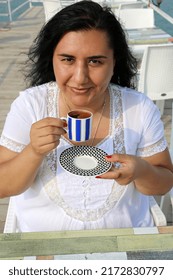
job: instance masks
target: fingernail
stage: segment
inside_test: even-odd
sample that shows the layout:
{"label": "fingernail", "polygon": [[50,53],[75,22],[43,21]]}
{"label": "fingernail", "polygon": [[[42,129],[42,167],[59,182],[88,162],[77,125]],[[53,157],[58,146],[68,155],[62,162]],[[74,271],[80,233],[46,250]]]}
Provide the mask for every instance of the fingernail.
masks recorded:
{"label": "fingernail", "polygon": [[107,155],[106,158],[112,158],[112,155]]}
{"label": "fingernail", "polygon": [[101,178],[101,176],[97,176],[94,178]]}

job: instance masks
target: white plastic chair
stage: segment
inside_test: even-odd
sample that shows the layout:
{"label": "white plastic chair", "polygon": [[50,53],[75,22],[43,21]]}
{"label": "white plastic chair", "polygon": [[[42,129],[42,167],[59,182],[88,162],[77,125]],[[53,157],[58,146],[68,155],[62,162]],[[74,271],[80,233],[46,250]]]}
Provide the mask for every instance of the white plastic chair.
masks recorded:
{"label": "white plastic chair", "polygon": [[9,201],[8,208],[7,212],[6,219],[4,227],[4,233],[14,233],[19,231],[17,224],[17,218],[15,214],[13,199],[14,198],[10,198]]}
{"label": "white plastic chair", "polygon": [[145,3],[141,2],[136,1],[138,2],[133,2],[121,3],[118,8],[119,10],[119,11],[123,9],[134,9],[143,8],[147,5]]}
{"label": "white plastic chair", "polygon": [[49,21],[58,11],[62,9],[61,1],[59,0],[43,0],[43,4],[45,16],[45,22]]}
{"label": "white plastic chair", "polygon": [[139,1],[137,0],[111,0],[109,1],[113,4],[112,5],[118,4],[116,5],[120,5],[122,3],[133,3]]}
{"label": "white plastic chair", "polygon": [[[154,13],[153,9],[147,8],[140,9],[136,8],[130,9],[130,8],[128,9],[123,9],[119,10],[119,12],[118,16],[121,23],[124,27],[126,29],[131,29],[148,28],[153,28],[155,27],[154,20]],[[117,13],[116,14],[117,16]]]}
{"label": "white plastic chair", "polygon": [[[173,222],[173,186],[172,188],[166,195],[162,196],[160,204],[160,206],[162,210],[167,218],[168,220],[168,218],[170,207],[171,205],[172,215],[172,224]],[[172,117],[171,128],[170,145],[169,149],[172,161],[173,164],[173,101],[172,103]]]}
{"label": "white plastic chair", "polygon": [[154,45],[146,46],[142,60],[138,80],[138,91],[144,93],[148,96],[155,101],[160,110],[162,116],[164,109],[164,100],[173,98],[173,44],[160,44],[158,45]]}

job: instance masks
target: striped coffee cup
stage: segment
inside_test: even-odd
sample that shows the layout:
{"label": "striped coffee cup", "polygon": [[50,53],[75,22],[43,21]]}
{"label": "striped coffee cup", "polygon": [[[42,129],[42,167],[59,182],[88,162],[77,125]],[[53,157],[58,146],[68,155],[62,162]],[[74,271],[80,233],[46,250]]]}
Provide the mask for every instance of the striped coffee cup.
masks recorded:
{"label": "striped coffee cup", "polygon": [[67,131],[69,140],[75,141],[78,142],[83,142],[89,140],[91,136],[91,131],[93,114],[89,111],[85,110],[73,110],[68,113],[67,118],[61,118],[64,119],[67,121]]}

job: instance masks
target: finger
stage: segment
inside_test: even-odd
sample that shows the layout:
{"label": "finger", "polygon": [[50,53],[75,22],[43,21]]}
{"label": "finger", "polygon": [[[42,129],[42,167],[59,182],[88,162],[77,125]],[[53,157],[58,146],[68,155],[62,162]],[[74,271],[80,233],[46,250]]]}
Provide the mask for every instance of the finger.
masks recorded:
{"label": "finger", "polygon": [[46,118],[45,118],[41,120],[40,120],[33,124],[34,127],[39,129],[44,127],[51,126],[60,127],[62,128],[66,126],[64,120],[59,119],[59,118],[48,117]]}
{"label": "finger", "polygon": [[111,162],[115,162],[113,163],[118,162],[124,164],[129,160],[131,156],[130,156],[126,154],[111,154],[113,155],[108,155],[105,157],[107,161]]}
{"label": "finger", "polygon": [[41,129],[39,129],[38,133],[39,133],[38,137],[44,137],[50,135],[54,135],[61,136],[61,135],[66,133],[66,131],[62,128],[51,126],[47,126],[49,127],[44,127]]}

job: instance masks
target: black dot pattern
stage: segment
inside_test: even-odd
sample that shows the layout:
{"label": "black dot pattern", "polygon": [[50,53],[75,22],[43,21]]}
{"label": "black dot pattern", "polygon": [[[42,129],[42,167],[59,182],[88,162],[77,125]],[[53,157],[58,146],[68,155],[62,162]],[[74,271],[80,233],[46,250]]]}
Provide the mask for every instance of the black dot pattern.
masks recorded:
{"label": "black dot pattern", "polygon": [[[62,167],[67,171],[73,174],[81,176],[95,176],[100,175],[106,172],[111,168],[112,164],[109,162],[105,161],[106,152],[96,147],[88,146],[76,146],[68,148],[62,152],[60,156],[59,161]],[[93,157],[97,160],[98,164],[95,168],[89,169],[82,169],[74,165],[74,159],[78,156],[85,156],[85,155]]]}

